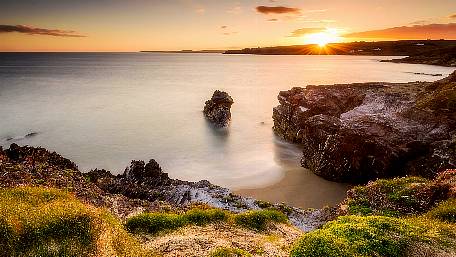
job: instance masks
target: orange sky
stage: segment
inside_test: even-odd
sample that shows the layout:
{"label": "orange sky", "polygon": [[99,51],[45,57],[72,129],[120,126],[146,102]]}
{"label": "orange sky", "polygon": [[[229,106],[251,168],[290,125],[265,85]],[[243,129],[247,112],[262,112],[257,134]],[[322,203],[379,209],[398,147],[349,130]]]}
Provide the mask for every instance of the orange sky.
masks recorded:
{"label": "orange sky", "polygon": [[249,47],[313,43],[318,34],[329,30],[338,34],[328,38],[332,40],[351,41],[357,40],[432,39],[456,39],[456,7],[455,0],[377,0],[373,1],[359,0],[309,0],[303,1],[257,0],[253,1],[195,0],[169,0],[165,1],[145,0],[76,0],[72,1],[56,0],[2,0],[0,8],[0,51],[122,51],[200,49],[228,49]]}

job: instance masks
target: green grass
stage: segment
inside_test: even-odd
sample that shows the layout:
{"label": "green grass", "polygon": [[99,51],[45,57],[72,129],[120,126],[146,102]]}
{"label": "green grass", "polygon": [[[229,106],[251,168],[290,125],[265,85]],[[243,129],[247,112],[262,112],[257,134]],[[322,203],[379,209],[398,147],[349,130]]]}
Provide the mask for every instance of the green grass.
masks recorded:
{"label": "green grass", "polygon": [[392,257],[399,256],[404,256],[407,246],[414,242],[424,243],[442,249],[448,247],[455,249],[454,238],[456,235],[456,227],[451,225],[432,220],[422,218],[404,219],[380,216],[342,216],[335,221],[329,222],[320,229],[314,231],[306,234],[296,242],[291,252],[291,257],[304,256],[312,257],[315,256],[338,256],[342,257],[347,256],[388,256]]}
{"label": "green grass", "polygon": [[251,257],[252,255],[245,251],[237,248],[232,248],[220,247],[210,253],[209,257]]}
{"label": "green grass", "polygon": [[445,222],[454,223],[456,223],[456,199],[450,199],[439,204],[434,208],[427,213],[426,216],[435,219]]}
{"label": "green grass", "polygon": [[234,218],[235,223],[246,228],[255,230],[260,231],[266,230],[268,224],[275,222],[278,223],[286,223],[288,220],[287,216],[281,212],[276,210],[260,210],[258,211],[249,211],[235,215]]}
{"label": "green grass", "polygon": [[71,195],[65,192],[55,189],[28,187],[21,188],[0,189],[0,246],[2,250],[0,256],[5,253],[9,256],[81,256],[120,255],[138,256],[147,254],[139,249],[139,245],[128,234],[122,227],[121,223],[106,211],[83,204]]}
{"label": "green grass", "polygon": [[203,226],[209,224],[217,222],[232,222],[240,226],[258,231],[262,231],[267,229],[267,225],[274,222],[279,222],[284,223],[288,221],[287,216],[281,212],[274,210],[266,210],[250,211],[238,214],[233,214],[219,209],[211,208],[207,209],[193,208],[182,214],[170,213],[144,213],[131,217],[126,221],[125,226],[127,230],[133,233],[147,233],[156,235],[161,232],[168,232],[184,226],[191,225]]}
{"label": "green grass", "polygon": [[228,213],[219,209],[202,209],[194,208],[182,214],[168,213],[143,213],[132,217],[127,220],[125,225],[128,231],[136,233],[138,232],[154,234],[164,231],[173,230],[188,225],[196,225],[200,226],[216,222],[226,221],[228,218]]}

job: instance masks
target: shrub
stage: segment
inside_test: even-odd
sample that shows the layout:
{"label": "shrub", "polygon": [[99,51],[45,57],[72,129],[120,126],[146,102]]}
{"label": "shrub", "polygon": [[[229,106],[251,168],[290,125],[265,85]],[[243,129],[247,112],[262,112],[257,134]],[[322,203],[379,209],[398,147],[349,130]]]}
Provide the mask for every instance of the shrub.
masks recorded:
{"label": "shrub", "polygon": [[450,199],[439,204],[434,208],[427,213],[427,216],[445,222],[456,223],[456,199]]}
{"label": "shrub", "polygon": [[243,250],[236,248],[231,248],[221,247],[211,252],[210,257],[249,257],[252,255],[247,252]]}
{"label": "shrub", "polygon": [[291,256],[343,256],[404,256],[407,247],[413,242],[421,242],[440,247],[447,246],[451,240],[447,240],[446,236],[454,237],[455,231],[455,227],[433,222],[423,219],[403,219],[379,216],[342,216],[335,221],[329,222],[320,229],[311,232],[306,234],[296,242],[291,252]]}
{"label": "shrub", "polygon": [[244,213],[238,214],[234,217],[235,223],[241,226],[259,231],[265,230],[268,224],[272,222],[286,223],[288,220],[287,216],[281,212],[274,210],[259,210],[255,211],[248,211]]}

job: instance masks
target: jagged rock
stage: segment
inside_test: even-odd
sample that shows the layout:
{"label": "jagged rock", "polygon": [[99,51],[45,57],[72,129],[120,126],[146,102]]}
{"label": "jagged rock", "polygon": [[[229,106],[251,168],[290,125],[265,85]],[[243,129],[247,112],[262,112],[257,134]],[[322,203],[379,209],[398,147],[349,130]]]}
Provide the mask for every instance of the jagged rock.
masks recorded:
{"label": "jagged rock", "polygon": [[152,159],[145,165],[144,161],[132,161],[130,167],[126,168],[123,176],[127,179],[135,182],[144,183],[149,186],[168,185],[170,184],[170,180],[167,173],[164,173],[158,163],[153,159]]}
{"label": "jagged rock", "polygon": [[203,112],[206,118],[217,126],[222,127],[227,126],[229,123],[231,118],[231,114],[230,110],[231,106],[234,102],[230,95],[227,93],[222,91],[216,90],[213,94],[212,98],[205,102],[205,106]]}
{"label": "jagged rock", "polygon": [[431,177],[442,170],[456,167],[456,152],[454,146],[456,142],[456,118],[454,101],[451,97],[456,91],[456,71],[449,78],[433,83],[420,82],[396,84],[388,83],[365,83],[325,86],[309,86],[305,88],[295,88],[280,93],[278,97],[280,105],[273,109],[274,132],[287,140],[303,145],[302,166],[308,168],[318,175],[330,180],[349,182],[364,182],[375,178],[396,176],[410,174]]}

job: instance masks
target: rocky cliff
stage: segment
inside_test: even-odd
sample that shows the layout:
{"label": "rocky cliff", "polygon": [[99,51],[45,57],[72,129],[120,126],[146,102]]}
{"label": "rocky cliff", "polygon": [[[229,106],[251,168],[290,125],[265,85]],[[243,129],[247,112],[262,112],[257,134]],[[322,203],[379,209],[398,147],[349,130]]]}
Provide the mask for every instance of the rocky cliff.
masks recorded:
{"label": "rocky cliff", "polygon": [[417,82],[397,84],[389,83],[365,83],[317,86],[309,86],[280,92],[278,98],[280,104],[273,109],[274,128],[275,133],[287,140],[302,145],[303,149],[302,166],[329,180],[351,182],[364,182],[375,178],[396,176],[410,174],[433,178],[438,171],[456,167],[456,72],[447,78],[433,83]]}

